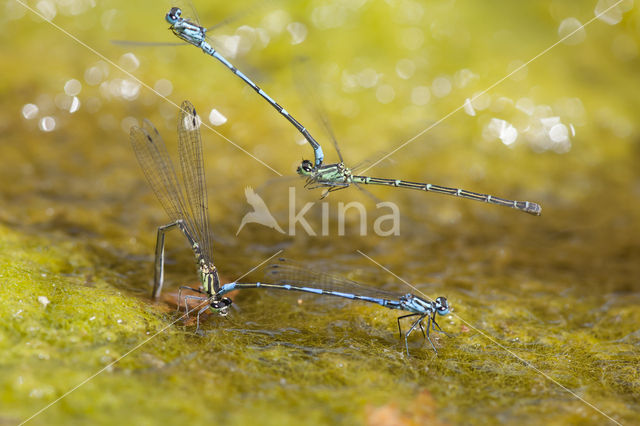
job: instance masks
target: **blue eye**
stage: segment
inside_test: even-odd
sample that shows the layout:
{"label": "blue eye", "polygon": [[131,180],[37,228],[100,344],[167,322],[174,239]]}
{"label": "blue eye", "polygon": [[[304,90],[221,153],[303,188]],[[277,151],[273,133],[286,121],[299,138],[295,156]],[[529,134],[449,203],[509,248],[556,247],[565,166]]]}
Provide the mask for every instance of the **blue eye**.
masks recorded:
{"label": "blue eye", "polygon": [[181,9],[176,7],[172,7],[165,17],[166,21],[172,25],[176,23],[180,18],[181,14]]}

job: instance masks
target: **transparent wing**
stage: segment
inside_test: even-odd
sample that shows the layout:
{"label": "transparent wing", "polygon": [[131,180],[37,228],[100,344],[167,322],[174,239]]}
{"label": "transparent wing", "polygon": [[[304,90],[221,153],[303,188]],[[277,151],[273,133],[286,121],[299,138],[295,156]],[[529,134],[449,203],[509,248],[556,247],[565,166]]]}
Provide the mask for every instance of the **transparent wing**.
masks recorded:
{"label": "transparent wing", "polygon": [[193,105],[188,101],[184,101],[181,106],[178,124],[178,140],[181,169],[188,202],[189,219],[196,236],[201,245],[202,252],[208,260],[212,262],[212,242],[210,236],[210,227],[208,217],[208,205],[201,137],[199,129],[201,122]]}
{"label": "transparent wing", "polygon": [[144,174],[157,198],[172,222],[184,218],[185,205],[185,198],[163,140],[155,127],[145,118],[142,127],[135,126],[130,129],[130,140],[134,151]]}
{"label": "transparent wing", "polygon": [[363,170],[372,167],[375,163],[376,165],[379,163],[386,166],[393,166],[397,167],[396,161],[391,157],[389,156],[387,151],[379,150],[369,155],[366,159],[365,159],[356,164],[350,168],[353,173],[356,174]]}
{"label": "transparent wing", "polygon": [[275,284],[317,288],[327,291],[337,292],[375,298],[379,298],[393,300],[397,300],[403,294],[369,287],[343,277],[310,270],[303,267],[291,260],[280,258],[277,263],[268,266],[265,275],[266,281]]}
{"label": "transparent wing", "polygon": [[[207,32],[217,29],[238,21],[263,10],[268,5],[274,2],[271,0],[258,0],[247,5],[243,5],[243,10],[234,13],[226,18],[211,26],[206,28]],[[179,1],[184,5],[183,10],[183,14],[186,10],[190,11],[188,16],[191,22],[201,25],[201,21],[196,10],[191,1],[186,2],[184,1]]]}
{"label": "transparent wing", "polygon": [[294,63],[296,85],[298,89],[302,94],[307,105],[308,105],[316,119],[321,122],[326,132],[331,139],[339,158],[340,162],[344,162],[339,146],[326,111],[318,97],[316,91],[311,89],[312,84],[318,84],[319,78],[308,62],[308,58],[298,58]]}
{"label": "transparent wing", "polygon": [[109,40],[112,44],[121,46],[138,47],[171,46],[171,47],[187,45],[187,42],[163,42],[141,41],[117,40]]}
{"label": "transparent wing", "polygon": [[327,114],[326,114],[325,110],[316,105],[316,114],[321,121],[326,131],[331,139],[335,149],[338,155],[340,162],[345,163],[337,140],[334,133]]}

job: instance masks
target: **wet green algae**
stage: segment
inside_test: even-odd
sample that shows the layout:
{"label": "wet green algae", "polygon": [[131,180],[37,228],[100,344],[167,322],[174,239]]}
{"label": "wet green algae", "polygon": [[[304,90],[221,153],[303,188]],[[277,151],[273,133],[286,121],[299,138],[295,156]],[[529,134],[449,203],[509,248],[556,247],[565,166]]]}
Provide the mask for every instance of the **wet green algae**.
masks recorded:
{"label": "wet green algae", "polygon": [[[235,297],[239,309],[226,318],[208,318],[204,324],[205,336],[193,335],[193,326],[171,325],[176,316],[108,283],[116,277],[99,278],[98,274],[76,273],[96,265],[90,251],[77,243],[24,235],[2,227],[0,253],[2,276],[0,307],[4,321],[1,328],[3,421],[11,423],[27,417],[161,330],[161,333],[36,418],[35,423],[87,422],[107,423],[118,417],[132,421],[186,421],[246,424],[259,417],[264,424],[294,424],[303,418],[310,423],[350,422],[376,424],[383,419],[412,425],[443,418],[462,423],[469,415],[487,419],[499,407],[500,416],[511,421],[602,422],[602,417],[523,362],[527,362],[609,413],[617,413],[621,421],[633,419],[640,382],[637,360],[638,334],[633,328],[640,324],[640,315],[633,304],[616,300],[606,310],[598,309],[599,300],[539,298],[524,306],[511,300],[493,300],[490,309],[456,292],[448,292],[456,314],[440,323],[456,337],[436,339],[441,355],[437,357],[415,337],[409,345],[413,356],[407,359],[395,333],[395,313],[362,304],[320,301],[258,292]],[[542,283],[528,282],[524,292],[549,292]],[[46,306],[37,299],[42,295],[50,301]],[[492,342],[476,331],[476,327],[491,337]],[[571,315],[567,315],[568,302],[572,300]]]}
{"label": "wet green algae", "polygon": [[[215,324],[204,339],[179,326],[171,327],[172,315],[162,316],[146,304],[113,288],[101,279],[87,281],[86,276],[75,276],[74,271],[92,263],[77,245],[70,243],[54,245],[42,238],[17,234],[1,227],[2,307],[2,388],[3,422],[15,422],[31,414],[142,342],[150,335],[167,326],[166,330],[137,351],[114,365],[51,408],[35,423],[50,423],[91,420],[108,422],[119,416],[134,421],[152,418],[177,421],[194,420],[228,421],[241,424],[256,418],[256,413],[269,413],[267,424],[295,423],[297,413],[313,423],[348,419],[352,404],[367,405],[376,400],[383,402],[388,398],[389,382],[377,383],[378,392],[353,399],[353,390],[343,386],[362,373],[363,366],[356,360],[342,360],[339,341],[320,351],[302,346],[316,333],[302,332],[303,338],[290,339],[298,334],[284,331],[239,330],[224,324]],[[281,309],[285,321],[300,321],[300,312]],[[326,374],[337,361],[341,359],[340,374]],[[312,360],[315,365],[313,370],[295,371]],[[325,398],[334,401],[333,410],[327,410]],[[337,388],[343,388],[344,398],[335,398]],[[304,391],[313,382],[314,392]],[[38,298],[46,297],[49,303],[45,305]],[[288,352],[297,346],[300,350],[293,354]],[[246,351],[261,346],[259,351]],[[256,387],[256,380],[265,384]],[[258,315],[256,322],[266,318]],[[359,386],[370,384],[368,379]]]}
{"label": "wet green algae", "polygon": [[[167,220],[139,172],[118,120],[128,116],[152,118],[175,154],[175,114],[144,90],[135,102],[102,98],[99,89],[83,83],[82,102],[95,95],[104,101],[99,117],[82,109],[73,116],[58,114],[59,128],[49,135],[38,131],[35,122],[0,120],[4,138],[0,171],[2,201],[0,239],[0,424],[22,421],[161,330],[158,335],[34,419],[35,424],[109,423],[284,424],[314,423],[419,424],[442,422],[457,423],[604,424],[606,418],[544,376],[542,372],[625,424],[640,422],[638,281],[640,276],[637,130],[624,137],[615,136],[617,118],[634,117],[638,101],[637,60],[622,63],[609,55],[612,40],[634,32],[636,11],[618,27],[591,25],[587,44],[559,48],[529,68],[529,81],[507,81],[492,94],[551,104],[561,96],[580,97],[588,113],[569,154],[536,154],[525,144],[507,148],[479,137],[491,112],[472,120],[461,113],[429,132],[428,137],[394,156],[397,162],[376,168],[376,175],[424,180],[542,202],[544,216],[537,218],[457,200],[381,190],[375,194],[398,203],[409,219],[400,239],[357,238],[357,222],[346,238],[297,236],[294,241],[252,228],[227,245],[246,209],[242,189],[273,177],[210,132],[203,132],[215,233],[224,240],[216,243],[216,262],[223,273],[240,275],[281,247],[316,267],[381,286],[389,284],[353,250],[362,250],[415,284],[429,296],[448,296],[455,313],[439,322],[454,338],[437,336],[438,357],[415,335],[410,341],[411,358],[406,357],[396,330],[396,313],[361,303],[256,291],[234,295],[235,306],[228,318],[205,318],[203,336],[195,335],[193,323],[174,322],[175,286],[196,281],[192,256],[180,235],[169,236],[168,304],[148,300],[155,227]],[[487,7],[486,3],[449,4],[429,11],[429,22],[473,31],[473,39],[441,36],[426,41],[429,68],[422,68],[420,79],[391,81],[397,91],[397,101],[382,106],[369,91],[342,94],[340,69],[353,73],[370,66],[391,77],[397,60],[412,53],[397,48],[407,26],[389,24],[389,12],[369,5],[360,21],[329,31],[311,31],[307,46],[321,70],[329,105],[347,110],[351,101],[362,111],[356,119],[333,110],[332,119],[346,159],[359,161],[380,149],[386,150],[458,107],[471,92],[484,89],[503,76],[510,56],[528,59],[556,41],[557,23],[544,11],[535,19],[519,8]],[[165,77],[174,82],[176,103],[186,96],[199,108],[223,105],[234,123],[222,131],[280,170],[292,172],[299,158],[285,158],[273,143],[292,148],[288,125],[202,53],[188,47],[174,53],[171,49],[136,51],[143,63],[137,74],[149,81]],[[43,23],[25,19],[8,24],[0,57],[17,63],[15,76],[0,81],[2,110],[17,118],[20,102],[34,102],[40,94],[56,95],[68,78],[78,78],[98,60]],[[283,67],[298,50],[282,39],[268,49],[251,51],[251,62],[269,74],[267,89],[314,130],[322,127],[304,115],[304,102],[291,93],[291,80]],[[152,41],[167,27],[160,22],[165,6],[153,15],[123,7],[123,24],[106,35],[101,27],[76,27],[77,17],[61,16],[57,22],[106,50],[107,37],[137,39],[143,27]],[[409,106],[410,90],[442,73],[453,73],[467,67],[482,76],[476,85],[421,107]],[[356,192],[331,195],[331,208]],[[82,22],[99,22],[105,10],[99,9]],[[353,57],[354,49],[371,49],[364,61]],[[194,73],[179,72],[176,61],[187,61]],[[319,196],[298,191],[300,205]],[[494,37],[503,26],[517,36]],[[44,51],[56,60],[41,67]],[[112,46],[108,57],[116,58],[124,52]],[[494,115],[516,119],[516,110]],[[574,13],[570,2],[553,4]],[[201,16],[229,16],[226,10]]]}

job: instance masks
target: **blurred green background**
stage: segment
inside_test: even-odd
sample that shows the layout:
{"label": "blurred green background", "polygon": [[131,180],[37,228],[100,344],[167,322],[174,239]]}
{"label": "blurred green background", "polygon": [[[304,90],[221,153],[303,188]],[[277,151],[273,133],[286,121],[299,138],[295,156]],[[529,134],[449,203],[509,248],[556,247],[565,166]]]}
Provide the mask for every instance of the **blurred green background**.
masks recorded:
{"label": "blurred green background", "polygon": [[[327,163],[339,159],[321,121],[329,119],[347,165],[368,164],[408,143],[366,174],[456,187],[542,204],[542,217],[450,197],[390,188],[368,188],[377,199],[396,203],[402,215],[399,236],[376,236],[373,222],[386,211],[354,187],[320,200],[320,191],[306,191],[294,168],[312,153],[295,129],[221,64],[192,46],[121,45],[112,40],[175,43],[163,16],[173,3],[75,0],[43,0],[24,3],[52,22],[46,22],[15,0],[1,5],[0,169],[0,424],[18,424],[121,356],[127,356],[33,419],[32,424],[138,423],[281,424],[567,423],[602,424],[612,419],[629,425],[640,421],[640,310],[640,128],[640,14],[632,1],[407,1],[195,2],[203,26],[230,21],[210,32],[216,47],[304,125],[323,145]],[[413,291],[362,255],[366,254],[430,297],[446,295],[455,311],[439,322],[454,338],[436,337],[437,355],[415,335],[410,341],[410,359],[396,333],[396,313],[364,303],[251,290],[234,297],[235,307],[227,318],[206,317],[200,337],[174,314],[177,286],[198,283],[192,255],[181,234],[168,236],[166,297],[157,304],[150,300],[155,229],[168,221],[140,171],[128,141],[129,128],[148,117],[164,136],[171,154],[176,154],[176,105],[189,98],[207,125],[202,130],[217,267],[227,282],[239,278],[278,251],[309,266],[390,290]],[[286,235],[257,224],[248,224],[236,235],[242,216],[252,210],[245,200],[246,186],[259,192]],[[354,201],[366,206],[365,236],[355,209],[347,216],[344,235],[339,235],[339,204]],[[290,232],[290,191],[294,191],[295,212],[313,202],[305,217],[317,235],[310,235],[299,225]],[[244,280],[262,278],[259,269]]]}

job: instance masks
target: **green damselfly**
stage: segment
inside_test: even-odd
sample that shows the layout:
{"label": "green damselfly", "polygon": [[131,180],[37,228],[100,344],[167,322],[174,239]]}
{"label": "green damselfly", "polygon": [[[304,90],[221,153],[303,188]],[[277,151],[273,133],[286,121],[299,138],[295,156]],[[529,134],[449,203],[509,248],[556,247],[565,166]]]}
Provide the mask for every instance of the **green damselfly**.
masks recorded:
{"label": "green damselfly", "polygon": [[303,160],[296,173],[307,179],[305,186],[310,189],[326,188],[323,198],[331,192],[349,187],[353,184],[372,185],[380,185],[419,190],[438,193],[508,207],[534,215],[540,215],[542,210],[539,204],[527,201],[516,201],[466,190],[425,183],[415,182],[397,179],[391,179],[354,175],[350,169],[346,167],[343,161],[333,164],[326,164],[316,168],[309,160]]}
{"label": "green damselfly", "polygon": [[[164,251],[165,233],[174,228],[180,229],[187,239],[195,255],[202,289],[191,289],[208,297],[185,296],[185,305],[187,299],[196,299],[208,302],[201,312],[210,308],[215,312],[224,315],[231,303],[230,299],[214,297],[220,289],[219,275],[213,261],[213,245],[208,216],[208,206],[201,138],[199,128],[201,123],[194,107],[188,100],[181,104],[178,122],[178,143],[182,180],[179,180],[162,138],[151,122],[145,119],[142,126],[133,126],[130,131],[130,141],[143,172],[157,198],[172,222],[158,228],[155,255],[155,271],[152,298],[157,299],[160,295],[164,280]],[[178,306],[181,301],[178,295]]]}
{"label": "green damselfly", "polygon": [[426,183],[422,183],[396,179],[390,179],[356,175],[350,168],[346,167],[336,139],[327,118],[320,111],[316,111],[333,143],[340,161],[333,164],[324,164],[318,167],[308,160],[303,160],[296,170],[298,174],[306,179],[305,187],[309,189],[325,189],[322,199],[331,192],[347,188],[352,185],[378,185],[419,190],[469,199],[512,208],[537,216],[541,214],[542,209],[539,204],[527,201],[516,201],[471,191]]}

